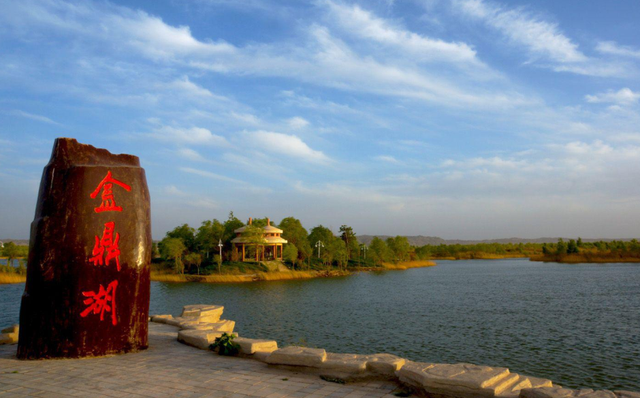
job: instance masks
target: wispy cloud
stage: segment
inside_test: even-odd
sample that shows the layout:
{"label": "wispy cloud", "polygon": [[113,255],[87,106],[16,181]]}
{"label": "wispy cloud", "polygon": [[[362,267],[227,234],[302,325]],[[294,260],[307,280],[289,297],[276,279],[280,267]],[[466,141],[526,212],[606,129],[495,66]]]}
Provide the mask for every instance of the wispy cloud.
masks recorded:
{"label": "wispy cloud", "polygon": [[602,53],[625,57],[640,59],[640,49],[635,48],[630,46],[619,45],[618,43],[611,41],[600,41],[596,47],[596,50]]}
{"label": "wispy cloud", "polygon": [[330,163],[331,159],[322,152],[311,148],[297,136],[261,130],[252,132],[245,132],[245,134],[252,144],[257,148],[276,154],[294,158],[313,163],[324,164]]}
{"label": "wispy cloud", "polygon": [[585,98],[587,102],[594,103],[612,103],[622,105],[627,105],[637,103],[640,98],[640,93],[634,92],[628,88],[623,88],[616,92],[611,90],[607,92],[593,95],[586,95]]}
{"label": "wispy cloud", "polygon": [[598,76],[618,76],[628,74],[627,66],[588,57],[579,48],[578,44],[565,35],[557,23],[548,21],[523,8],[509,8],[490,1],[482,0],[453,0],[454,7],[464,15],[484,23],[491,28],[499,32],[513,45],[523,48],[529,56],[528,63],[548,67],[556,71]]}
{"label": "wispy cloud", "polygon": [[287,120],[287,125],[288,123],[289,127],[295,130],[302,129],[306,127],[310,124],[307,120],[301,117],[294,117]]}
{"label": "wispy cloud", "polygon": [[171,142],[182,145],[208,145],[221,147],[225,147],[229,146],[228,141],[222,136],[214,134],[208,129],[200,127],[195,127],[183,128],[168,126],[162,126],[157,128],[151,133],[147,133],[144,135],[161,141]]}
{"label": "wispy cloud", "polygon": [[11,110],[4,112],[6,113],[12,115],[29,119],[58,126],[62,126],[63,125],[45,116],[26,112],[21,110]]}
{"label": "wispy cloud", "polygon": [[184,172],[192,174],[211,179],[229,182],[244,184],[244,182],[239,180],[205,170],[196,169],[188,167],[181,167],[178,169]]}

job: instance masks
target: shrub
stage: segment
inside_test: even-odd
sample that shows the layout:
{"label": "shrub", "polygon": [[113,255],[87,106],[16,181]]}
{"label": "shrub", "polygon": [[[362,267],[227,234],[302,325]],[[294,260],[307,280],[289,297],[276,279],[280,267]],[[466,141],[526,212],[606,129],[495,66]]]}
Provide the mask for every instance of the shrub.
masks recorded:
{"label": "shrub", "polygon": [[218,349],[219,355],[234,356],[238,354],[239,350],[239,345],[233,342],[235,336],[231,334],[224,333],[221,337],[216,338],[214,343],[210,345],[209,349],[213,350]]}

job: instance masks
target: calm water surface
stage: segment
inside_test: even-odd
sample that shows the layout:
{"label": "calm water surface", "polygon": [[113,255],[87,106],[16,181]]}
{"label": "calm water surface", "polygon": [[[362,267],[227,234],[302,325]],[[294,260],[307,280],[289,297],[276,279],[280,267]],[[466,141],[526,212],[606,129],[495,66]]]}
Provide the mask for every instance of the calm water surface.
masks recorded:
{"label": "calm water surface", "polygon": [[[447,363],[464,362],[509,367],[512,371],[548,378],[564,386],[616,389],[640,390],[640,264],[571,265],[534,263],[525,259],[501,260],[439,261],[436,267],[378,273],[361,273],[351,277],[228,285],[152,283],[151,313],[179,314],[183,305],[201,303],[225,305],[225,317],[236,321],[238,331],[242,336],[276,339],[280,345],[298,343],[325,348],[330,351],[361,353],[388,352],[415,360]],[[0,290],[0,325],[17,322],[22,285],[1,285]]]}

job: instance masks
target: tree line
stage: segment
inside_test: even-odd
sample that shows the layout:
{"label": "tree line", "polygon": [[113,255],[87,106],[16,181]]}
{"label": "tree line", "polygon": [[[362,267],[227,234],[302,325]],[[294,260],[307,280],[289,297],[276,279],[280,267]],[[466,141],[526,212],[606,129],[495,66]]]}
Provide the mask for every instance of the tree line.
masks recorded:
{"label": "tree line", "polygon": [[[383,240],[376,238],[367,246],[360,243],[352,227],[345,225],[341,226],[337,235],[327,227],[319,225],[308,231],[304,228],[299,220],[293,217],[286,217],[276,226],[283,230],[282,237],[289,242],[283,247],[283,260],[293,269],[326,269],[333,268],[344,270],[350,267],[375,267],[387,262],[400,262],[416,258],[416,253],[406,237],[399,236]],[[231,212],[225,222],[216,219],[204,221],[197,230],[186,224],[181,225],[166,233],[165,237],[154,248],[154,256],[171,265],[174,271],[178,273],[190,272],[200,274],[203,267],[207,272],[216,271],[221,272],[222,265],[229,266],[250,267],[246,265],[238,265],[241,255],[231,242],[236,236],[235,230],[246,225]],[[262,228],[267,225],[267,218],[258,218],[245,228],[243,236],[248,243],[255,243],[256,247],[247,247],[247,250],[261,250]]]}

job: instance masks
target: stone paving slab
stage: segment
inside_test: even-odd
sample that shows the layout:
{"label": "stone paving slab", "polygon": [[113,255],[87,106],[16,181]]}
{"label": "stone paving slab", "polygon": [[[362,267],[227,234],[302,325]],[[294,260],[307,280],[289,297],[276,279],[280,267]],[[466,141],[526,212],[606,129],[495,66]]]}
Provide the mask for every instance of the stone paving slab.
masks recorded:
{"label": "stone paving slab", "polygon": [[139,353],[87,359],[68,359],[23,361],[15,358],[17,345],[0,345],[0,398],[38,396],[51,398],[64,397],[86,397],[97,398],[116,397],[131,398],[154,397],[192,397],[242,398],[255,397],[276,398],[280,397],[337,398],[380,397],[393,398],[392,392],[399,386],[392,381],[379,381],[356,383],[343,385],[324,381],[317,376],[273,367],[255,360],[220,356],[216,354],[186,346],[177,341],[177,328],[164,324],[150,323],[149,328],[150,349]]}

